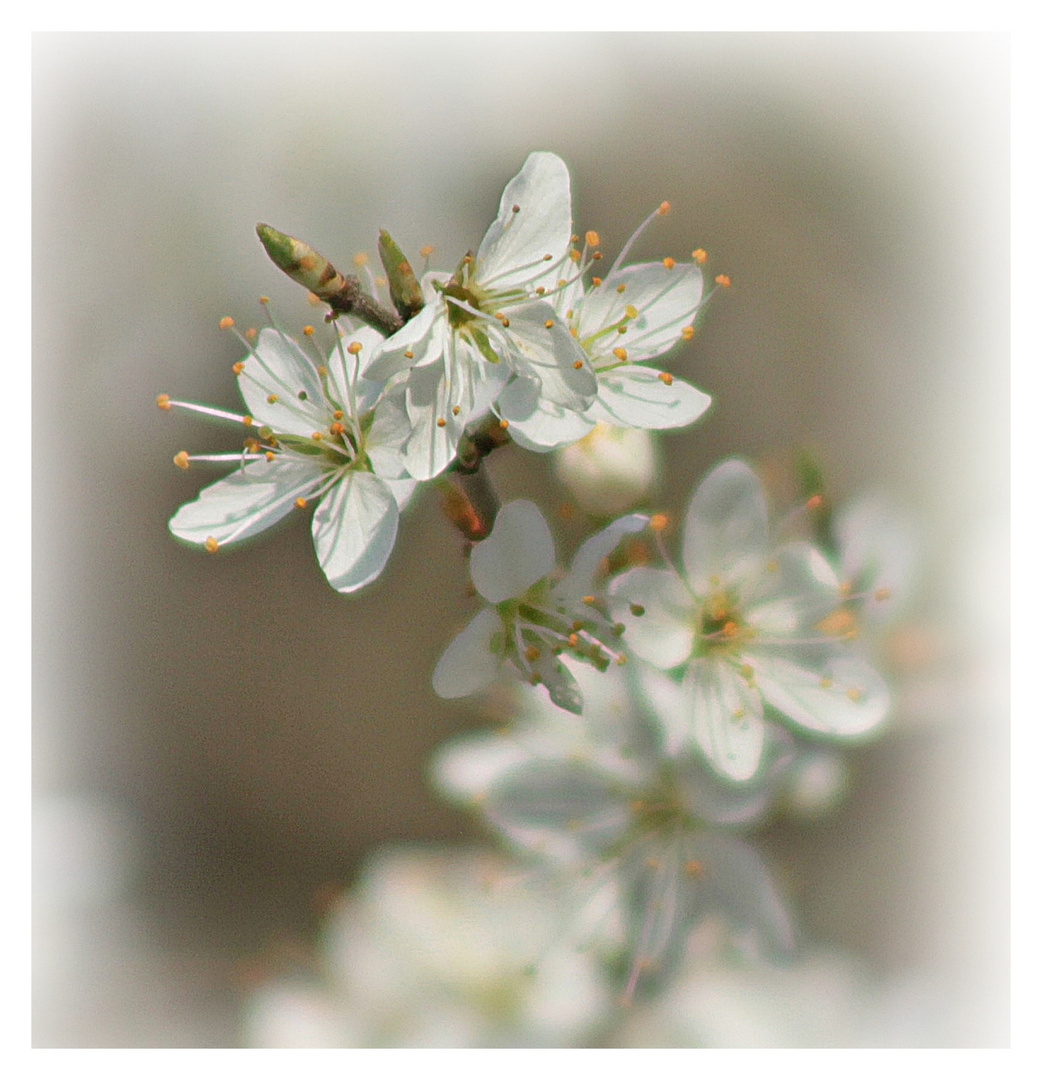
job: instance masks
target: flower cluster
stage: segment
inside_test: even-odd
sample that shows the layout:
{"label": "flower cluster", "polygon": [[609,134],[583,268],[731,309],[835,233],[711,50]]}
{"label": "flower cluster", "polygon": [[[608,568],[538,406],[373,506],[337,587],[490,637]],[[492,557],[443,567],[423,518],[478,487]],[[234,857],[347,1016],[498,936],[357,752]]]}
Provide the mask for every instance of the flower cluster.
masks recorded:
{"label": "flower cluster", "polygon": [[[693,422],[709,404],[708,396],[667,373],[643,365],[692,335],[694,319],[704,300],[699,262],[621,265],[639,229],[606,277],[586,280],[600,255],[593,232],[581,251],[573,246],[570,180],[564,161],[552,153],[535,152],[503,192],[498,214],[475,253],[466,255],[453,273],[428,272],[418,283],[405,261],[388,267],[398,317],[365,295],[308,246],[263,225],[257,231],[276,264],[331,305],[336,341],[328,357],[272,326],[246,345],[249,353],[235,367],[248,413],[237,415],[160,396],[160,407],[183,406],[248,427],[244,453],[176,456],[182,468],[201,461],[232,461],[240,468],[181,509],[169,523],[174,535],[212,551],[261,531],[296,507],[314,504],[313,534],[320,563],[334,589],[349,593],[372,581],[385,566],[397,534],[398,514],[414,483],[433,480],[454,466],[464,435],[494,426],[526,448],[545,451],[575,443],[601,423],[643,429],[677,428]],[[380,253],[401,254],[384,234]]]}

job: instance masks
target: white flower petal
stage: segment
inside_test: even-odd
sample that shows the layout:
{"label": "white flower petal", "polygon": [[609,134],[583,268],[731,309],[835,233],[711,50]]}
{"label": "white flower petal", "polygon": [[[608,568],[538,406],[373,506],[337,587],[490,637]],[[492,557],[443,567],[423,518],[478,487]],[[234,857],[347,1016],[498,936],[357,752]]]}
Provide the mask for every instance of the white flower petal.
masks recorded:
{"label": "white flower petal", "polygon": [[781,658],[757,654],[743,657],[755,671],[756,683],[768,703],[799,726],[822,735],[852,737],[865,734],[884,720],[890,708],[890,695],[886,683],[872,667],[856,657],[837,657],[818,670],[809,670]]}
{"label": "white flower petal", "polygon": [[683,685],[691,694],[692,708],[691,720],[694,739],[706,757],[718,772],[736,781],[747,781],[758,772],[765,736],[761,697],[728,661],[709,658],[693,660],[687,671]]}
{"label": "white flower petal", "polygon": [[692,324],[702,297],[702,272],[696,264],[675,264],[671,270],[662,262],[627,266],[613,273],[598,286],[587,291],[579,307],[579,337],[584,340],[602,330],[613,326],[626,317],[628,308],[637,310],[637,317],[626,322],[627,331],[624,337],[603,336],[602,355],[610,355],[610,345],[619,344],[626,348],[630,361],[639,362],[661,356],[681,340],[684,328]]}
{"label": "white flower petal", "polygon": [[[470,371],[466,365],[454,369],[458,377],[455,384],[449,384],[443,364],[438,363],[412,370],[406,383],[405,400],[411,433],[402,453],[403,464],[411,476],[418,480],[429,480],[443,472],[456,456],[457,447],[464,430],[472,396],[467,393],[470,382]],[[459,412],[453,413],[453,404],[459,406]]]}
{"label": "white flower petal", "polygon": [[710,397],[682,379],[670,376],[664,381],[661,371],[639,366],[625,366],[598,375],[598,397],[589,411],[589,416],[607,423],[645,429],[661,430],[687,426],[699,418],[712,402]]}
{"label": "white flower petal", "polygon": [[437,297],[427,303],[425,307],[396,333],[387,339],[370,354],[362,369],[365,378],[378,382],[386,380],[402,371],[434,362],[443,353],[448,332],[448,321],[443,298]]}
{"label": "white flower petal", "polygon": [[541,398],[560,406],[581,412],[591,405],[597,393],[597,381],[587,356],[548,302],[538,301],[510,309],[509,330],[493,324],[489,328],[489,338],[497,354],[504,358],[517,373],[539,381]]}
{"label": "white flower petal", "polygon": [[521,595],[531,586],[552,573],[556,564],[554,542],[548,526],[539,509],[528,500],[516,500],[504,506],[498,513],[491,534],[473,548],[470,558],[471,576],[476,589],[489,603],[496,604]]}
{"label": "white flower petal", "polygon": [[918,545],[913,524],[902,511],[882,496],[865,496],[837,513],[834,523],[834,530],[839,546],[844,577],[860,590],[867,590],[869,594],[865,602],[865,611],[869,618],[884,621],[899,614],[912,582]]}
{"label": "white flower petal", "polygon": [[211,537],[219,543],[241,540],[261,532],[292,511],[297,497],[306,497],[321,484],[325,473],[320,461],[288,455],[278,455],[273,462],[256,461],[203,489],[195,500],[182,506],[170,521],[169,528],[174,535],[189,542],[203,544]]}
{"label": "white flower petal", "polygon": [[689,505],[684,530],[683,561],[690,583],[698,595],[706,595],[715,587],[711,580],[717,578],[725,585],[735,582],[761,566],[766,560],[768,552],[768,513],[766,500],[760,481],[748,465],[738,459],[730,459],[716,466],[698,486]]}
{"label": "white flower petal", "polygon": [[382,571],[394,545],[398,526],[398,505],[386,483],[371,473],[353,471],[347,473],[319,503],[312,520],[313,539],[320,564],[333,588],[343,593],[355,591],[375,579]]}
{"label": "white flower petal", "polygon": [[649,518],[643,514],[629,514],[619,518],[584,542],[574,556],[569,573],[555,590],[556,595],[571,603],[580,602],[582,597],[592,592],[594,580],[600,571],[603,560],[612,554],[625,537],[642,531],[648,526]]}
{"label": "white flower petal", "polygon": [[[667,670],[684,662],[690,657],[694,642],[694,600],[682,581],[672,571],[637,567],[615,578],[610,587],[612,617],[625,626],[624,641],[628,649],[658,667]],[[634,613],[642,608],[642,614]]]}
{"label": "white flower petal", "polygon": [[541,386],[538,381],[525,377],[515,377],[500,394],[496,401],[497,413],[508,422],[511,438],[524,448],[538,452],[544,452],[577,442],[593,429],[595,423],[583,414],[555,404],[541,397]]}
{"label": "white flower petal", "polygon": [[483,608],[449,645],[437,663],[433,676],[433,687],[439,698],[454,699],[464,697],[482,690],[494,682],[499,673],[500,659],[492,650],[493,638],[503,630],[502,622],[496,612],[489,608]]}
{"label": "white flower petal", "polygon": [[[296,342],[272,328],[263,328],[258,336],[254,349],[243,361],[244,366],[238,377],[239,388],[251,417],[278,433],[310,437],[314,431],[327,427],[329,422],[329,408],[315,362],[307,356]],[[268,400],[272,396],[276,398],[275,403]]]}
{"label": "white flower petal", "polygon": [[[475,274],[481,282],[491,281],[498,291],[521,285],[538,284],[541,277],[559,277],[558,263],[568,250],[572,229],[570,183],[567,167],[557,155],[546,152],[533,152],[528,157],[520,173],[508,183],[502,195],[498,214],[482,241],[475,258]],[[546,274],[535,276],[546,255],[551,255]]]}
{"label": "white flower petal", "polygon": [[[374,329],[366,325],[341,327],[338,322],[337,329],[340,334],[340,342],[332,348],[326,363],[333,395],[346,412],[354,399],[359,417],[374,407],[382,387],[382,381],[372,381],[360,375],[382,347],[385,339]],[[355,355],[347,351],[351,344],[361,345],[361,351]]]}

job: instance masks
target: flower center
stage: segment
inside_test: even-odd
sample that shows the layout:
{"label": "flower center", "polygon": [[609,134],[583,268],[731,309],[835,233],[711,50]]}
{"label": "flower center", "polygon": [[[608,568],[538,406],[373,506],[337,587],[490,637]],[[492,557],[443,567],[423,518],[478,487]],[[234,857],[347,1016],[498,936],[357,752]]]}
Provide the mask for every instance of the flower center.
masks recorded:
{"label": "flower center", "polygon": [[733,652],[738,644],[752,635],[752,631],[743,620],[736,598],[726,590],[710,595],[697,615],[695,628],[699,643],[700,655],[707,655]]}

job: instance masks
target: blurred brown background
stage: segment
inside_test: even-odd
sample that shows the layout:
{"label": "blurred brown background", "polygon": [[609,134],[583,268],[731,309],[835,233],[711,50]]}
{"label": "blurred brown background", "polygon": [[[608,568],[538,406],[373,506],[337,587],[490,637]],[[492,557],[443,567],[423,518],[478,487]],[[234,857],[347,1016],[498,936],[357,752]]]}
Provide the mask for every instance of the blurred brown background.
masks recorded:
{"label": "blurred brown background", "polygon": [[[714,396],[712,412],[691,430],[664,438],[667,468],[657,508],[678,511],[696,479],[721,455],[772,456],[799,442],[818,446],[839,496],[879,485],[918,515],[924,542],[916,668],[889,738],[861,751],[853,800],[827,822],[769,833],[813,938],[866,955],[882,972],[923,973],[944,987],[934,1024],[907,1037],[953,1045],[1001,1045],[1008,1040],[1008,703],[1005,686],[1008,603],[1008,40],[1002,35],[42,34],[34,40],[34,546],[35,1040],[38,1045],[235,1045],[237,996],[250,958],[314,929],[316,888],[348,879],[360,856],[382,841],[473,836],[470,823],[430,793],[424,768],[431,749],[481,716],[433,696],[428,679],[438,654],[471,610],[459,542],[429,495],[408,512],[387,574],[361,597],[341,598],[323,580],[303,517],[219,559],[177,545],[165,522],[210,477],[172,467],[174,452],[230,449],[231,435],[194,417],[157,411],[157,392],[237,409],[232,365],[241,350],[217,320],[259,321],[258,295],[291,327],[316,315],[265,258],[252,227],[268,220],[345,265],[387,226],[407,252],[432,243],[442,267],[479,242],[507,182],[532,149],[556,150],[571,167],[577,229],[597,228],[609,259],[661,199],[673,203],[636,255],[686,257],[699,245],[734,281],[674,368]],[[493,460],[505,496],[545,497],[548,462],[513,451]]]}

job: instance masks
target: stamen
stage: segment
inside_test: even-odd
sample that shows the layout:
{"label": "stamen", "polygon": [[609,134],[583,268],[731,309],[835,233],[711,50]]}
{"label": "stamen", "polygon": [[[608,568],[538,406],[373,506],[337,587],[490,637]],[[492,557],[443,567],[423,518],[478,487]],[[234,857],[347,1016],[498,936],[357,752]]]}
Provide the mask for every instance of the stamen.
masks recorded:
{"label": "stamen", "polygon": [[674,269],[676,265],[676,261],[671,257],[667,257],[663,259],[663,263],[664,267],[668,270]]}
{"label": "stamen", "polygon": [[228,316],[224,316],[219,323],[219,328],[222,330],[230,329],[234,327],[235,323],[234,319]]}
{"label": "stamen", "polygon": [[590,230],[585,233],[585,242],[591,247],[599,247],[601,240],[599,235],[596,231]]}
{"label": "stamen", "polygon": [[444,417],[439,417],[436,422],[439,428],[444,428],[447,422]]}
{"label": "stamen", "polygon": [[364,252],[358,252],[353,258],[353,262],[355,266],[360,268],[368,264],[369,259],[367,254]]}
{"label": "stamen", "polygon": [[240,361],[232,365],[233,373],[237,376],[241,375],[244,370],[246,366],[244,362]]}
{"label": "stamen", "polygon": [[458,416],[461,412],[461,408],[458,404],[452,407],[452,412],[454,416]]}
{"label": "stamen", "polygon": [[621,347],[617,347],[612,350],[614,356],[621,362],[626,362],[628,357],[627,350]]}
{"label": "stamen", "polygon": [[624,293],[626,290],[626,283],[621,283],[616,287],[616,291],[620,294]]}
{"label": "stamen", "polygon": [[362,351],[363,347],[361,343],[357,341],[352,341],[347,347],[347,351],[350,355],[355,356],[359,355]]}
{"label": "stamen", "polygon": [[598,277],[593,277],[591,280],[592,287],[598,287],[603,284],[603,279]]}
{"label": "stamen", "polygon": [[547,319],[544,324],[545,328],[548,330],[552,329],[555,324],[554,319]]}
{"label": "stamen", "polygon": [[846,695],[851,701],[856,703],[864,697],[864,691],[857,688],[851,688],[846,691]]}
{"label": "stamen", "polygon": [[670,212],[671,206],[668,201],[663,201],[656,212],[660,216],[664,216]]}
{"label": "stamen", "polygon": [[701,877],[704,872],[704,864],[698,860],[692,859],[685,862],[685,873],[692,877]]}
{"label": "stamen", "polygon": [[638,318],[639,314],[638,308],[631,304],[625,307],[625,313],[627,318],[631,320]]}
{"label": "stamen", "polygon": [[667,386],[671,386],[674,380],[672,375],[667,372],[660,372],[657,378]]}
{"label": "stamen", "polygon": [[297,497],[294,501],[295,506],[299,509],[304,510],[307,506],[307,500],[302,497]]}
{"label": "stamen", "polygon": [[715,277],[715,283],[724,288],[730,288],[732,283],[731,279],[728,275],[722,274]]}
{"label": "stamen", "polygon": [[699,265],[703,265],[707,260],[707,252],[701,248],[697,248],[692,253],[692,257]]}
{"label": "stamen", "polygon": [[684,327],[682,331],[682,339],[689,342],[693,337],[695,332],[694,327],[689,325]]}
{"label": "stamen", "polygon": [[580,360],[576,360],[573,364],[573,368],[577,370],[581,370],[585,364]]}
{"label": "stamen", "polygon": [[278,396],[274,394],[269,394],[266,399],[269,404],[274,404],[278,402]]}
{"label": "stamen", "polygon": [[156,396],[156,403],[159,408],[165,411],[169,411],[171,408],[171,400],[168,394],[162,393]]}
{"label": "stamen", "polygon": [[187,452],[182,450],[173,458],[174,464],[179,468],[183,470],[189,470],[189,456]]}
{"label": "stamen", "polygon": [[219,547],[218,541],[212,535],[204,541],[204,546],[207,551],[212,554],[216,553]]}
{"label": "stamen", "polygon": [[669,523],[668,516],[661,513],[652,515],[649,521],[649,527],[654,531],[661,532],[666,528]]}
{"label": "stamen", "polygon": [[423,258],[428,259],[433,255],[435,248],[431,245],[426,245],[421,248],[419,253]]}

